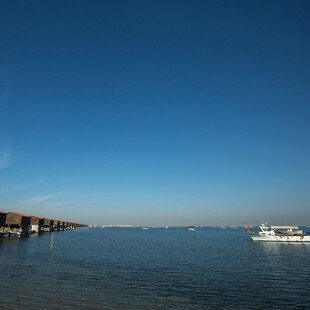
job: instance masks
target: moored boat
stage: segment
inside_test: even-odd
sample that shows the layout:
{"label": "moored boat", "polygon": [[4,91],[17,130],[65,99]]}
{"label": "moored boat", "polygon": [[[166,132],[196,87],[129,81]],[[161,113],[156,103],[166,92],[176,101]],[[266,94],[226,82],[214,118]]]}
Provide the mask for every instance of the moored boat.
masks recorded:
{"label": "moored boat", "polygon": [[188,231],[195,231],[195,226],[189,226],[185,229]]}
{"label": "moored boat", "polygon": [[296,226],[272,226],[265,224],[261,224],[259,227],[259,232],[257,233],[253,232],[253,226],[245,226],[246,231],[251,237],[255,241],[259,241],[282,242],[310,242],[310,234],[305,233]]}

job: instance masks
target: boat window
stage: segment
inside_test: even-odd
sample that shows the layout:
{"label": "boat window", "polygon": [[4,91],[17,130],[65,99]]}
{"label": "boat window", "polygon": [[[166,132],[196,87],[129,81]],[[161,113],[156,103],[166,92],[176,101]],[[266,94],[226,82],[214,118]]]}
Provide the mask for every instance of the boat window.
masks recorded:
{"label": "boat window", "polygon": [[268,227],[264,228],[261,229],[264,231],[271,231],[271,228],[270,227],[266,228]]}

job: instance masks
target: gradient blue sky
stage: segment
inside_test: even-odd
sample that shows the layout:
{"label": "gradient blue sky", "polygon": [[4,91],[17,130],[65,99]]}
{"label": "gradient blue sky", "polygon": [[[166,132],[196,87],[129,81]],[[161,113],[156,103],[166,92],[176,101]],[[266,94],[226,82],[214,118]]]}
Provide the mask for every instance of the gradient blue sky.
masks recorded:
{"label": "gradient blue sky", "polygon": [[6,1],[2,0],[0,12],[0,209],[91,224],[180,225],[220,225],[257,224],[266,220],[273,224],[310,224],[310,146],[310,40],[310,1],[76,1]]}

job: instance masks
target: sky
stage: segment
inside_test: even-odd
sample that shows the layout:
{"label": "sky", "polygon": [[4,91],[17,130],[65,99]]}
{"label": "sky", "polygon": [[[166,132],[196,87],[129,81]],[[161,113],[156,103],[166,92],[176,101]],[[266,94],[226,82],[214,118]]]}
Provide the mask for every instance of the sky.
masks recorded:
{"label": "sky", "polygon": [[166,0],[98,1],[94,0],[10,1],[0,0],[0,212],[15,212],[88,224],[176,225],[257,225],[264,221],[277,225],[310,225],[310,84],[310,1],[244,1]]}

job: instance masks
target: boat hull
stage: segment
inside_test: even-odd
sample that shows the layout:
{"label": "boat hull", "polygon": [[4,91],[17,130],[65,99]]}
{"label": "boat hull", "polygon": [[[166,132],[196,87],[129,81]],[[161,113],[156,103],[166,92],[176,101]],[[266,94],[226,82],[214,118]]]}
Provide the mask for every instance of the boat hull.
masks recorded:
{"label": "boat hull", "polygon": [[274,242],[310,242],[310,235],[304,236],[295,236],[287,235],[289,236],[275,235],[268,235],[264,236],[257,234],[255,235],[251,235],[251,238],[255,241]]}

